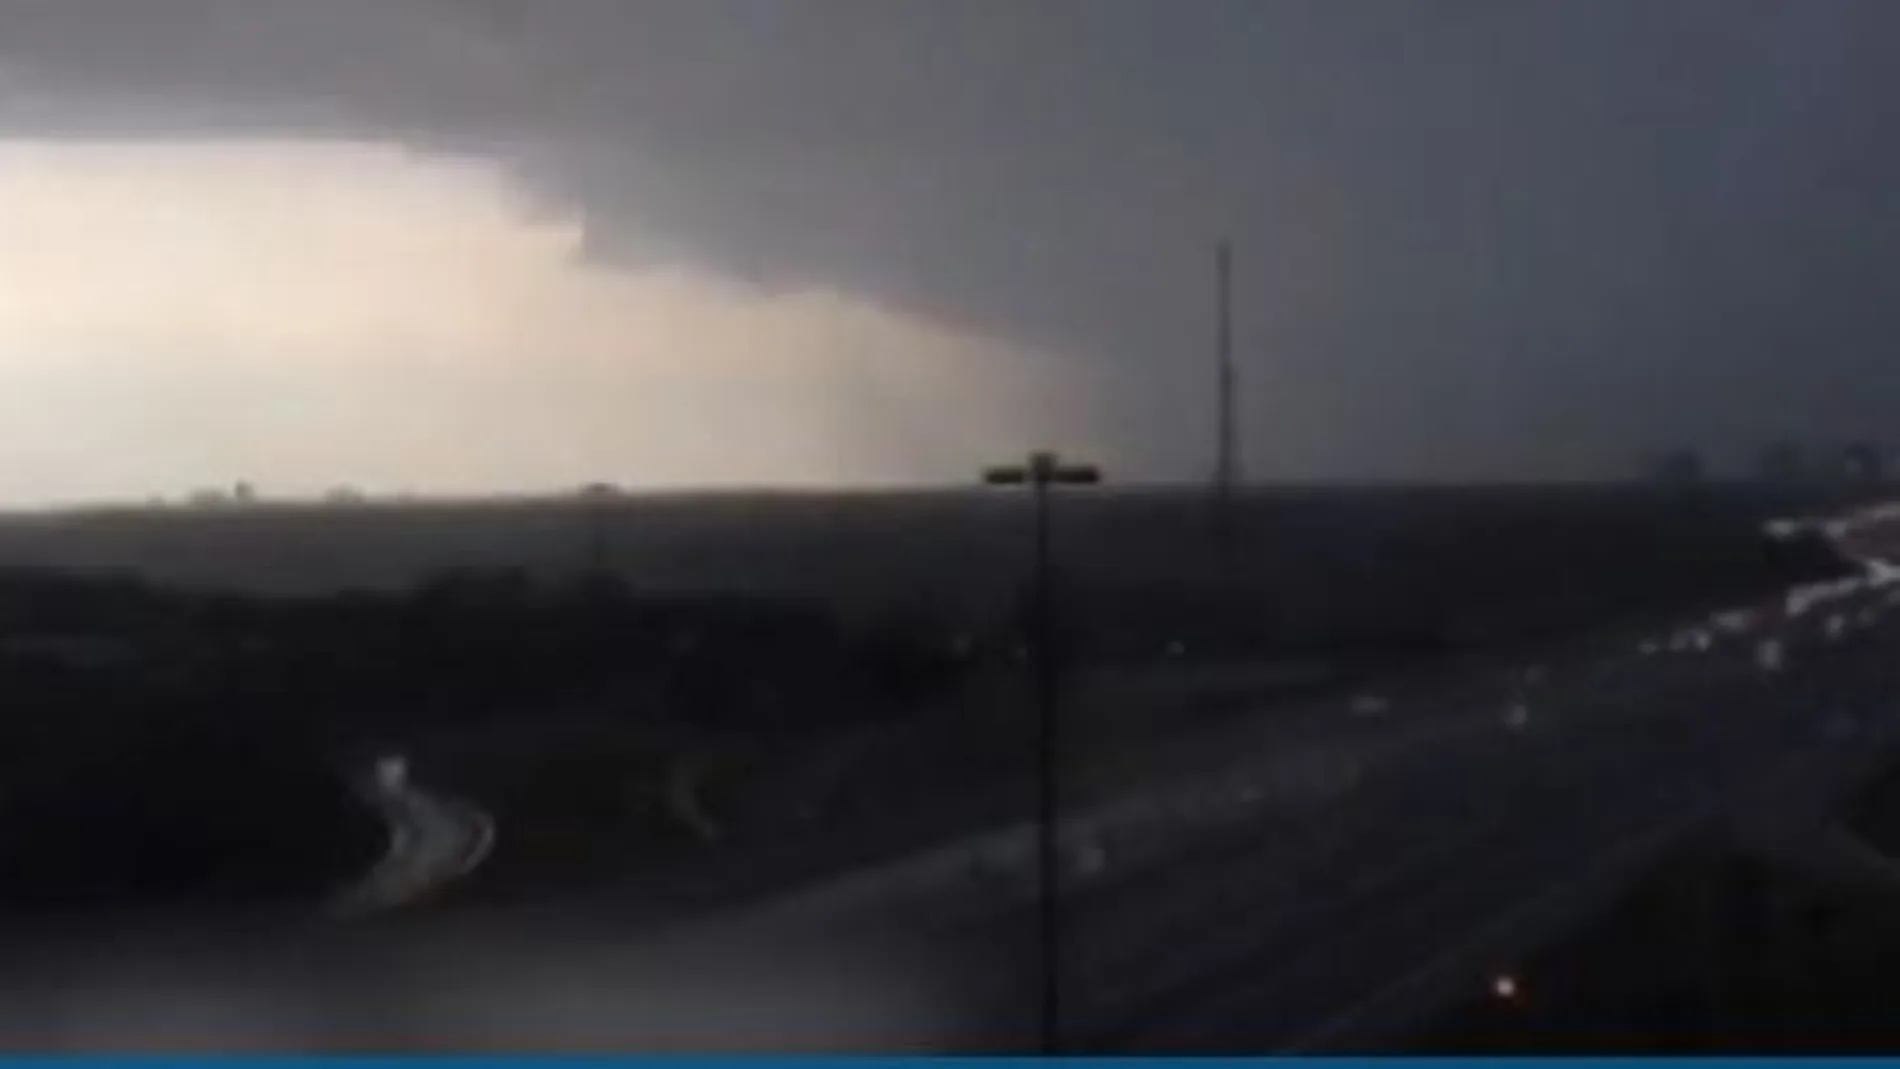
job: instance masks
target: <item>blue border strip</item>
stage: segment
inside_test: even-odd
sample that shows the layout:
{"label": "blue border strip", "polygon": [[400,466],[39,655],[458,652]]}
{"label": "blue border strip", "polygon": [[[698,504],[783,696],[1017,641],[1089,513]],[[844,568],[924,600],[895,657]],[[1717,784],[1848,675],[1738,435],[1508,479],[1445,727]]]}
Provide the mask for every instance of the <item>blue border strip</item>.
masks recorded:
{"label": "blue border strip", "polygon": [[[623,1056],[433,1055],[411,1056],[55,1056],[0,1057],[0,1069],[70,1069],[81,1064],[122,1069],[175,1069],[211,1065],[234,1069],[249,1066],[265,1069],[571,1069],[641,1066],[798,1067],[802,1069],[854,1069],[883,1064],[906,1064],[975,1069],[992,1065],[1096,1061],[1082,1058],[935,1056]],[[1221,1066],[1310,1066],[1317,1061],[1329,1067],[1414,1066],[1437,1069],[1479,1066],[1506,1069],[1516,1066],[1547,1066],[1555,1062],[1576,1066],[1746,1066],[1835,1067],[1849,1065],[1900,1069],[1900,1057],[1736,1056],[1656,1057],[1403,1057],[1328,1056],[1320,1059],[1287,1057],[1130,1057],[1109,1059],[1131,1069],[1206,1069]]]}

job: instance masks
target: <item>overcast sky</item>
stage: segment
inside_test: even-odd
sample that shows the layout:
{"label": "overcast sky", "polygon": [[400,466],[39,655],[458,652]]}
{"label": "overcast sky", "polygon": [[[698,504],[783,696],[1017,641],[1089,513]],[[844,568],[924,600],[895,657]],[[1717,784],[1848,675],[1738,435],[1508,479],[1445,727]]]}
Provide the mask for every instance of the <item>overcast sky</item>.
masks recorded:
{"label": "overcast sky", "polygon": [[556,487],[597,479],[650,486],[955,481],[993,456],[1044,443],[1096,454],[1123,478],[1199,478],[1211,465],[1212,245],[1233,237],[1247,468],[1269,477],[1572,477],[1622,473],[1648,448],[1690,443],[1732,460],[1773,439],[1887,436],[1900,403],[1900,300],[1900,68],[1887,62],[1900,5],[1874,0],[0,0],[0,500],[141,496],[243,478],[291,494],[339,483],[427,492]]}

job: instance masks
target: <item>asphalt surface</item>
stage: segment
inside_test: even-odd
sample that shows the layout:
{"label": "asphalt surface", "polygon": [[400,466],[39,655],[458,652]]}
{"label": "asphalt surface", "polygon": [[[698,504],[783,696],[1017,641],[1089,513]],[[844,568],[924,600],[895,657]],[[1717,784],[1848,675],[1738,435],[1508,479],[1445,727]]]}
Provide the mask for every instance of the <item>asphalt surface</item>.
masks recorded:
{"label": "asphalt surface", "polygon": [[[1508,972],[1513,956],[1575,922],[1686,836],[1829,813],[1831,799],[1888,746],[1900,708],[1900,585],[1878,564],[1895,524],[1888,519],[1834,534],[1870,565],[1870,579],[1792,592],[1784,601],[1689,622],[1674,631],[1585,642],[1548,664],[1505,665],[1430,693],[1355,696],[1321,714],[1279,724],[1254,763],[1241,759],[1214,781],[1187,780],[1076,818],[1066,832],[1062,1036],[1071,1051],[1234,1052],[1387,1048],[1402,1041],[1405,1026]],[[1036,944],[1028,828],[1000,832],[798,895],[768,910],[788,924],[852,918],[936,940],[996,963],[988,993],[964,993],[989,1009],[1024,1003]],[[1002,1013],[976,1045],[1021,1046],[1032,1037],[1028,1020]],[[1795,825],[1751,836],[1796,851],[1827,829]]]}
{"label": "asphalt surface", "polygon": [[[1797,856],[1828,840],[1830,803],[1900,738],[1900,574],[1875,567],[1900,541],[1900,520],[1829,532],[1869,566],[1868,576],[1656,632],[1592,637],[1538,663],[1499,663],[1427,687],[1354,695],[1220,735],[1215,753],[1191,753],[1180,778],[1076,809],[1065,827],[1062,1036],[1069,1051],[1218,1052],[1397,1049],[1408,1025],[1480,991],[1530,947],[1574,924],[1687,837],[1715,832]],[[609,900],[554,904],[542,915],[474,909],[421,927],[405,968],[378,967],[374,975],[423,977],[414,986],[364,989],[367,1003],[401,1009],[414,1050],[468,1041],[470,1021],[481,1022],[484,1049],[916,1051],[1032,1048],[1036,933],[1031,828],[1005,828],[741,909],[681,921]],[[391,870],[446,872],[469,826],[420,795],[391,807],[392,819],[441,844]]]}
{"label": "asphalt surface", "polygon": [[364,798],[383,818],[389,830],[389,846],[383,858],[360,882],[344,891],[331,906],[334,912],[347,916],[359,916],[414,904],[449,887],[481,864],[492,850],[496,834],[492,817],[465,800],[439,796],[403,778],[387,781],[378,780],[362,787]]}
{"label": "asphalt surface", "polygon": [[[1900,741],[1900,573],[1877,567],[1900,549],[1900,516],[1835,527],[1829,534],[1868,565],[1868,576],[1654,633],[1595,636],[1535,663],[1492,663],[1450,680],[1350,696],[1234,725],[1181,752],[1178,778],[1077,807],[1066,829],[1063,1038],[1070,1051],[1255,1052],[1399,1048],[1409,1024],[1479,991],[1689,836],[1714,832],[1805,859],[1829,841],[1831,800]],[[111,948],[61,988],[36,964],[0,973],[43,1001],[0,1013],[0,1036],[72,1035],[97,1048],[104,1021],[142,1050],[162,1023],[185,1049],[913,1051],[1031,1046],[1036,934],[1031,828],[1008,827],[740,910],[680,922],[612,900],[552,903],[539,916],[519,909],[422,912],[399,928],[323,924],[290,954],[263,940]],[[460,878],[507,832],[470,804],[407,786],[375,795],[393,831],[390,853],[359,889],[358,909],[413,903]]]}

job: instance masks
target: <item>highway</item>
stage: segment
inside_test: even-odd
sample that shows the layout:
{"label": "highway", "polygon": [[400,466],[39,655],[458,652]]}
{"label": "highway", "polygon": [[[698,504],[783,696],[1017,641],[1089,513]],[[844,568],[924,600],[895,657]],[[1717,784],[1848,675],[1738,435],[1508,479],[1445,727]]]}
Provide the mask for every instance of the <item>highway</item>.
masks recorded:
{"label": "highway", "polygon": [[438,796],[409,782],[404,765],[385,762],[375,777],[358,788],[363,799],[383,817],[391,837],[385,856],[361,880],[344,890],[331,905],[332,912],[345,917],[384,911],[419,902],[467,875],[485,860],[495,844],[495,824],[490,816],[469,802]]}
{"label": "highway", "polygon": [[[1826,526],[1864,574],[1654,631],[1587,636],[1532,663],[1496,662],[1446,680],[1351,695],[1232,723],[1175,764],[1181,778],[1076,807],[1065,824],[1064,1045],[1070,1052],[1266,1052],[1394,1049],[1412,1024],[1506,976],[1533,990],[1539,979],[1519,967],[1527,950],[1578,922],[1680,842],[1705,834],[1900,886],[1900,867],[1837,843],[1831,801],[1893,751],[1900,727],[1900,514]],[[293,932],[292,953],[239,939],[196,950],[182,973],[170,942],[146,952],[114,946],[111,969],[60,989],[32,968],[14,978],[51,1001],[53,1031],[92,1038],[109,1022],[133,1038],[189,1009],[218,1015],[180,1046],[326,1043],[397,1050],[958,1051],[1032,1048],[1036,936],[1030,828],[1011,826],[740,909],[687,918],[638,907],[637,896],[594,895],[537,906],[420,911],[397,926],[325,924]],[[476,806],[385,775],[364,789],[391,826],[390,851],[338,909],[371,915],[428,898],[481,863],[501,829]]]}
{"label": "highway", "polygon": [[[1900,518],[1885,513],[1828,530],[1866,573],[1654,632],[1589,636],[1532,664],[1502,662],[1434,684],[1342,697],[1226,733],[1207,752],[1220,758],[1173,781],[1075,810],[1065,824],[1064,1042],[1070,1052],[1261,1052],[1389,1049],[1433,1010],[1480,993],[1501,974],[1535,986],[1514,964],[1527,949],[1585,918],[1645,867],[1690,837],[1712,834],[1816,864],[1860,866],[1868,879],[1895,880],[1895,866],[1827,850],[1831,801],[1900,742],[1900,571],[1887,566]],[[528,914],[471,910],[414,928],[421,966],[373,972],[427,981],[363,989],[374,1005],[402,1008],[405,1042],[421,1050],[465,1041],[478,1020],[484,1049],[910,1051],[1031,1048],[1036,937],[1030,828],[1013,826],[740,909],[671,920],[604,896]],[[393,823],[438,845],[398,844],[371,884],[393,902],[450,879],[482,836],[470,810],[411,791],[385,800]]]}
{"label": "highway", "polygon": [[[1531,943],[1578,919],[1681,838],[1750,820],[1751,813],[1827,813],[1829,798],[1866,769],[1900,719],[1900,632],[1891,575],[1880,569],[1877,528],[1841,540],[1868,559],[1870,581],[1805,591],[1761,612],[1730,614],[1632,644],[1583,649],[1566,661],[1499,673],[1495,681],[1381,711],[1386,733],[1361,734],[1346,786],[1330,797],[1290,804],[1269,788],[1285,768],[1263,767],[1244,820],[1179,838],[1169,850],[1118,866],[1112,834],[1093,844],[1094,870],[1071,871],[1064,932],[1065,1036],[1075,1050],[1222,1052],[1375,1048],[1439,1005],[1477,993]],[[1035,913],[1020,898],[983,907],[960,904],[930,919],[957,940],[1033,946]],[[1797,850],[1815,829],[1782,828],[1752,838]]]}
{"label": "highway", "polygon": [[[1573,697],[1550,696],[1538,704],[1537,734],[1462,737],[1417,749],[1328,811],[1254,824],[1186,845],[1174,858],[1079,891],[1069,909],[1069,986],[1076,1042],[1089,1048],[1191,1050],[1303,1049],[1378,1041],[1382,1015],[1428,1012],[1431,1001],[1476,993],[1493,974],[1510,972],[1510,954],[1556,925],[1574,919],[1672,842],[1733,810],[1753,791],[1826,790],[1860,753],[1845,740],[1828,737],[1829,687],[1788,686],[1769,697],[1746,662],[1713,666],[1713,653],[1679,679],[1683,666],[1653,667],[1625,691],[1608,680]],[[1397,996],[1420,969],[1434,971],[1434,982]]]}
{"label": "highway", "polygon": [[[1867,566],[1864,578],[1800,589],[1772,605],[1748,606],[1651,635],[1597,637],[1539,665],[1506,665],[1430,692],[1342,699],[1326,714],[1288,720],[1263,737],[1257,761],[1230,761],[1226,771],[1075,816],[1065,828],[1064,1035],[1068,1050],[1132,1052],[1237,1052],[1378,1049],[1435,1008],[1480,992],[1520,953],[1587,915],[1648,864],[1691,835],[1722,834],[1797,857],[1824,839],[1831,800],[1885,752],[1900,720],[1900,587],[1881,550],[1896,541],[1893,516],[1881,513],[1829,533]],[[964,1037],[977,1046],[1023,1046],[1030,1023],[1001,1009],[1024,1002],[1036,944],[1028,829],[1016,827],[802,893],[763,911],[788,924],[851,917],[999,962],[989,991],[971,996],[996,1014],[993,1034]]]}

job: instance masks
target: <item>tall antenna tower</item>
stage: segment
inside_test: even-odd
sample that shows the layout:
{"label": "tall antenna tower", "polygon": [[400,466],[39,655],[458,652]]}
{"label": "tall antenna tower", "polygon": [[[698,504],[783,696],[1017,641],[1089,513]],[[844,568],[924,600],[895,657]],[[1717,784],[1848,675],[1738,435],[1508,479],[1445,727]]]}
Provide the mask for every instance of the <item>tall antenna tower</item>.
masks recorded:
{"label": "tall antenna tower", "polygon": [[1217,527],[1224,532],[1230,527],[1232,503],[1240,476],[1238,431],[1235,409],[1236,370],[1233,363],[1231,309],[1232,250],[1229,242],[1223,240],[1216,247],[1217,290],[1217,436],[1214,484]]}

